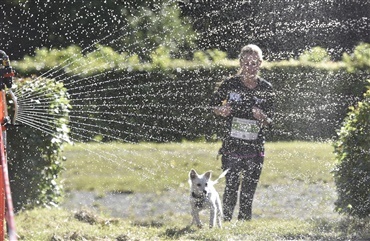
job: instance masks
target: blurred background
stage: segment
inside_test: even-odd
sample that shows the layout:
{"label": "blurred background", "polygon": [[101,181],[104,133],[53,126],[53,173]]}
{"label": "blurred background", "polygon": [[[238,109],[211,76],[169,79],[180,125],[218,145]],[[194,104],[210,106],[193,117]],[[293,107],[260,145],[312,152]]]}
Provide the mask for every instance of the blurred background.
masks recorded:
{"label": "blurred background", "polygon": [[0,48],[9,53],[11,59],[20,59],[26,55],[33,55],[35,50],[40,47],[53,48],[64,48],[71,45],[77,45],[84,48],[110,35],[114,35],[118,40],[109,44],[118,51],[141,52],[154,48],[161,44],[171,48],[173,54],[188,57],[196,49],[217,49],[227,52],[229,58],[235,58],[243,45],[253,42],[263,49],[268,60],[278,60],[293,57],[314,46],[320,46],[329,50],[334,59],[339,59],[343,52],[352,50],[359,42],[370,42],[370,3],[366,0],[323,0],[289,0],[285,1],[273,0],[228,0],[157,0],[153,1],[141,0],[3,0],[0,4],[1,19],[0,26],[1,37]]}

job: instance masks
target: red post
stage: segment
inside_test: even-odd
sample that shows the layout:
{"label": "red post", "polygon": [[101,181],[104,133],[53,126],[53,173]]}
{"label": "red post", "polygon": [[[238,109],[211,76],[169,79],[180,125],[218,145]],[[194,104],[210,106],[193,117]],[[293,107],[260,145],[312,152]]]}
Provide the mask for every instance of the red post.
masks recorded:
{"label": "red post", "polygon": [[[5,138],[6,132],[6,128],[3,123],[5,118],[7,116],[6,99],[4,89],[0,93],[0,118],[1,122],[0,135],[0,153],[1,177],[0,182],[1,192],[3,196],[0,202],[4,203],[1,207],[1,215],[4,215],[0,220],[1,226],[0,232],[2,236],[0,237],[0,241],[4,241],[5,232],[6,232],[4,223],[4,216],[5,216],[7,226],[8,236],[9,241],[16,241],[17,239],[16,231],[15,226],[13,206],[10,187],[6,154]],[[6,211],[4,210],[6,205]]]}
{"label": "red post", "polygon": [[[13,207],[10,186],[6,153],[6,125],[9,118],[8,117],[6,99],[5,90],[5,86],[10,89],[12,84],[12,77],[14,76],[14,72],[11,67],[9,61],[8,57],[4,51],[0,50],[0,58],[2,61],[2,66],[5,68],[2,68],[1,84],[0,97],[0,241],[3,241],[5,238],[5,232],[8,231],[8,237],[9,241],[17,241],[17,236],[15,230],[15,225]],[[7,224],[5,226],[5,219]]]}
{"label": "red post", "polygon": [[[4,170],[3,164],[0,159],[0,209],[0,241],[3,241],[5,238],[5,231],[6,233],[5,224],[5,196],[6,198],[5,191],[5,183],[4,174],[3,170]],[[4,91],[0,91],[0,124],[1,126],[0,135],[2,135],[3,126],[1,125],[5,117],[4,109],[5,109],[3,96],[4,98]],[[0,143],[1,146],[4,143]],[[1,141],[3,139],[1,138],[0,138]]]}

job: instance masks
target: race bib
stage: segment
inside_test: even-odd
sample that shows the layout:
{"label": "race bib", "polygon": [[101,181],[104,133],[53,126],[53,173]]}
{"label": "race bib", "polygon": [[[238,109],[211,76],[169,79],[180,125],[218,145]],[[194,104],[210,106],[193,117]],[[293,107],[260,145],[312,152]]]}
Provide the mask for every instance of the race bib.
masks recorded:
{"label": "race bib", "polygon": [[259,126],[257,121],[255,120],[250,120],[239,118],[234,117],[232,121],[231,131],[230,136],[235,138],[247,140],[256,140],[258,136],[258,134],[260,130],[260,126]]}

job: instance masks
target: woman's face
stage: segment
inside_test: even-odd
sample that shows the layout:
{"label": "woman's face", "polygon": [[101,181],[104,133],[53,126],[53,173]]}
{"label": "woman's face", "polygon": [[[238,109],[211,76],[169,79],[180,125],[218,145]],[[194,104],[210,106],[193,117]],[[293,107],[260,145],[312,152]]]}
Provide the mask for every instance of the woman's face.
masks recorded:
{"label": "woman's face", "polygon": [[253,77],[257,76],[257,74],[260,68],[261,62],[261,61],[256,53],[253,53],[245,55],[240,59],[241,74],[246,76]]}

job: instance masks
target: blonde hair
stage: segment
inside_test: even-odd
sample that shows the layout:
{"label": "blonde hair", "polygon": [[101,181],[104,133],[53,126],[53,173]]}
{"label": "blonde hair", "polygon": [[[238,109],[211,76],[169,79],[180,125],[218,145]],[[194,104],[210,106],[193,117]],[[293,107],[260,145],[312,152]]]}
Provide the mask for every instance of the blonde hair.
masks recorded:
{"label": "blonde hair", "polygon": [[[249,44],[245,46],[241,49],[239,56],[239,63],[243,57],[247,55],[250,55],[254,53],[257,54],[259,61],[263,62],[263,56],[262,51],[257,45],[251,44]],[[242,69],[240,68],[237,73],[237,75],[240,75],[242,73]]]}
{"label": "blonde hair", "polygon": [[239,60],[241,60],[243,56],[249,55],[253,53],[255,53],[257,54],[260,61],[264,60],[263,59],[263,56],[262,51],[257,45],[251,44],[249,44],[245,46],[241,49],[241,51],[239,55]]}

